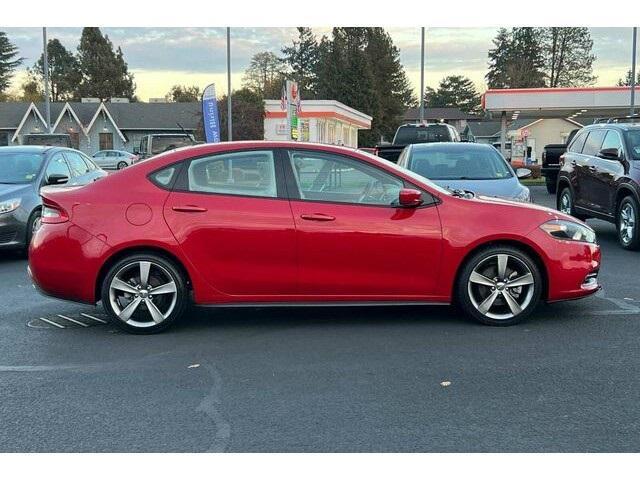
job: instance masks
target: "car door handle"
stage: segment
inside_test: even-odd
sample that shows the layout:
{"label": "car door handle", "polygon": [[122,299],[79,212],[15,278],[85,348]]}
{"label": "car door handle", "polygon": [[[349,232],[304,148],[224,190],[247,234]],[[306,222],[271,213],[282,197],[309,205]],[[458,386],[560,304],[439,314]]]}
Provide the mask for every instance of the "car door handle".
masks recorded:
{"label": "car door handle", "polygon": [[577,164],[576,160],[573,160],[570,162],[572,166],[576,166]]}
{"label": "car door handle", "polygon": [[206,208],[193,205],[182,205],[180,206],[174,206],[173,205],[172,210],[178,212],[195,213],[202,212],[206,212],[207,210]]}
{"label": "car door handle", "polygon": [[323,214],[301,214],[300,217],[305,220],[316,221],[334,221],[336,217],[332,216]]}
{"label": "car door handle", "polygon": [[592,165],[588,167],[590,171],[595,172],[597,169],[597,167]]}

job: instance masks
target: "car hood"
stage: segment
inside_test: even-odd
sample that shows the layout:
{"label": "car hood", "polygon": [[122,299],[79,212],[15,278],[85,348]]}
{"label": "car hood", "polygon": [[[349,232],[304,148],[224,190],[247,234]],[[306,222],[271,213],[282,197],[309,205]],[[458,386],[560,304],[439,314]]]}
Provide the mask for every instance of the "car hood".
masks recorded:
{"label": "car hood", "polygon": [[471,191],[477,195],[481,195],[493,197],[511,198],[515,198],[522,194],[526,188],[521,184],[515,176],[510,178],[487,180],[432,180],[433,182],[442,187],[450,189],[457,189]]}
{"label": "car hood", "polygon": [[584,225],[590,228],[586,223],[574,217],[565,214],[555,209],[531,203],[524,203],[501,198],[477,195],[469,201],[481,202],[487,204],[491,204],[516,208],[521,212],[523,209],[528,210],[537,214],[546,216],[550,220],[565,220]]}
{"label": "car hood", "polygon": [[0,200],[3,200],[16,197],[19,197],[32,192],[33,188],[31,184],[0,184]]}

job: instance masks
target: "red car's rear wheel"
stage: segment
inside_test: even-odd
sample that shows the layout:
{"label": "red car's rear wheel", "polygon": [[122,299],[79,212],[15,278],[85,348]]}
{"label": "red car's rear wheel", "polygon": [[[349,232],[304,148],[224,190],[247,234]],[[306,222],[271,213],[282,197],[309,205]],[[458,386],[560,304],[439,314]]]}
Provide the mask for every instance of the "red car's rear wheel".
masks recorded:
{"label": "red car's rear wheel", "polygon": [[135,254],[121,260],[112,266],[106,276],[102,286],[102,302],[104,308],[114,323],[123,330],[133,333],[154,333],[168,328],[182,313],[187,303],[188,293],[185,280],[179,269],[169,260],[161,256],[149,254]]}

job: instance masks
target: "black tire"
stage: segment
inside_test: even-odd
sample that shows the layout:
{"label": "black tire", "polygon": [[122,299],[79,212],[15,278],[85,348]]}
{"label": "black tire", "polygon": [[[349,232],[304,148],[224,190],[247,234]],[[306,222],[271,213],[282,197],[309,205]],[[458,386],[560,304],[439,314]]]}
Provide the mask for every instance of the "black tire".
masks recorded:
{"label": "black tire", "polygon": [[[116,262],[108,271],[101,285],[101,296],[102,304],[112,323],[122,330],[133,334],[146,334],[157,333],[168,328],[180,318],[189,302],[189,293],[186,280],[181,270],[169,259],[159,254],[132,254]],[[139,286],[134,288],[136,269],[141,272],[140,262],[152,264],[149,269],[147,287],[140,290],[141,280],[141,274],[138,278]],[[117,274],[123,282],[129,276],[128,286],[138,290],[137,295],[117,289],[111,289],[112,283]],[[153,300],[153,288],[174,282],[175,290],[175,303],[173,299],[173,293],[155,294],[157,300]],[[128,305],[139,298],[138,307],[135,307],[129,321],[125,321],[114,308],[114,303],[122,315]],[[166,308],[166,317],[158,322],[154,322],[148,302],[154,303],[161,315]],[[116,296],[115,291],[122,293]]]}
{"label": "black tire", "polygon": [[117,164],[117,169],[120,170],[125,168],[129,165],[124,161],[122,161]]}
{"label": "black tire", "polygon": [[[623,198],[618,207],[616,214],[616,228],[620,245],[627,250],[640,250],[640,207],[637,200],[630,195]],[[631,228],[623,229],[623,222],[627,222],[627,226]]]}
{"label": "black tire", "polygon": [[549,194],[555,194],[557,190],[557,179],[552,177],[546,177],[545,180],[546,188]]}
{"label": "black tire", "polygon": [[26,227],[25,244],[24,251],[25,255],[28,255],[29,247],[34,234],[37,229],[40,225],[41,215],[41,211],[38,207],[30,216]]}
{"label": "black tire", "polygon": [[[506,245],[497,245],[480,250],[466,261],[458,277],[455,294],[457,304],[471,317],[483,324],[491,326],[511,326],[519,323],[531,314],[540,302],[543,290],[543,278],[539,267],[529,254],[518,248]],[[509,258],[506,263],[506,276],[515,275],[509,282],[513,282],[530,274],[531,284],[513,288],[501,281],[494,283],[495,275],[488,277],[483,274],[485,280],[489,280],[499,287],[492,287],[482,284],[472,282],[471,277],[475,270],[485,268],[489,271],[493,268],[491,264],[494,258],[505,255]],[[481,299],[487,300],[492,295],[496,295],[486,314],[479,310],[483,303]],[[515,313],[505,295],[516,301],[521,310]]]}

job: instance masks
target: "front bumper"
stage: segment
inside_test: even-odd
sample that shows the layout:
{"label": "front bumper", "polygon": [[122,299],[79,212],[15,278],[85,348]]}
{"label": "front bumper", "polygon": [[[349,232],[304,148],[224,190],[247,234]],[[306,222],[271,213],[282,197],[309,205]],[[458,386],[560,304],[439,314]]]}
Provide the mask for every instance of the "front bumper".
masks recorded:
{"label": "front bumper", "polygon": [[547,276],[547,301],[552,302],[582,298],[596,293],[601,287],[598,282],[598,274],[601,264],[601,254],[600,245],[581,242],[562,240],[553,238],[538,227],[527,236],[538,245],[542,247]]}
{"label": "front bumper", "polygon": [[0,250],[5,250],[18,249],[26,246],[27,218],[19,208],[11,212],[0,214]]}

